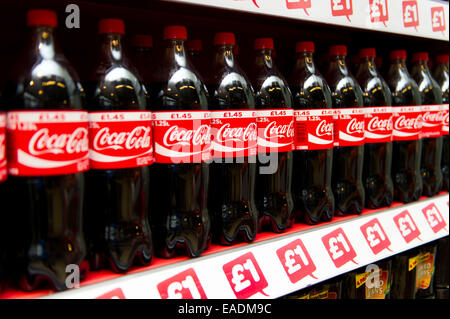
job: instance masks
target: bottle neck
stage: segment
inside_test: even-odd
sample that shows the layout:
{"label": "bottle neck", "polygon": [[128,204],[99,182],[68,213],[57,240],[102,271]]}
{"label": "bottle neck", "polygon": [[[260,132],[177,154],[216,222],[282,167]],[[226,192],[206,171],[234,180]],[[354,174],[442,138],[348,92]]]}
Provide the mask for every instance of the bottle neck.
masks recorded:
{"label": "bottle neck", "polygon": [[376,75],[376,67],[375,58],[373,57],[365,57],[360,59],[359,70],[365,71],[368,72],[373,75]]}
{"label": "bottle neck", "polygon": [[298,69],[306,69],[311,73],[316,73],[316,70],[313,58],[313,53],[311,52],[299,52],[298,54],[297,52],[296,64],[295,68]]}
{"label": "bottle neck", "polygon": [[422,60],[420,60],[415,63],[417,67],[419,67],[421,71],[426,72],[424,73],[430,74],[430,71],[428,67],[428,61]]}
{"label": "bottle neck", "polygon": [[330,56],[330,66],[329,70],[336,70],[342,74],[346,76],[349,75],[349,72],[346,64],[345,57],[344,55],[338,55],[334,56]]}
{"label": "bottle neck", "polygon": [[391,59],[390,71],[388,72],[392,72],[396,70],[398,72],[404,73],[408,73],[407,66],[406,68],[406,63],[405,59],[393,59],[392,61]]}
{"label": "bottle neck", "polygon": [[273,67],[273,63],[272,54],[273,50],[269,49],[261,49],[255,51],[256,55],[256,66],[259,67],[264,67],[272,69]]}
{"label": "bottle neck", "polygon": [[232,45],[216,45],[215,57],[214,62],[219,65],[223,65],[228,67],[230,68],[234,68],[236,63],[236,59],[234,55],[233,50],[234,46]]}
{"label": "bottle neck", "polygon": [[54,34],[54,28],[47,26],[36,26],[31,28],[31,40],[32,46],[35,52],[43,59],[54,59],[56,54],[56,48]]}
{"label": "bottle neck", "polygon": [[121,34],[115,33],[108,33],[102,35],[101,48],[101,54],[100,58],[102,62],[111,62],[109,63],[121,62],[124,58],[122,41],[123,37]]}
{"label": "bottle neck", "polygon": [[169,39],[165,41],[166,43],[165,52],[164,56],[167,58],[172,59],[178,66],[183,67],[187,67],[187,63],[185,45],[185,40],[181,39]]}

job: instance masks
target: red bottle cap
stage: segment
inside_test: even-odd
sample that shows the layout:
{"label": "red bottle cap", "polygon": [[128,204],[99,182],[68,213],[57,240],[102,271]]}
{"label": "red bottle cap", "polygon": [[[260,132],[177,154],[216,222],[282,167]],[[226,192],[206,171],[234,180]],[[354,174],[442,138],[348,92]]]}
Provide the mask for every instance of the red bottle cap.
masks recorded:
{"label": "red bottle cap", "polygon": [[185,26],[177,25],[169,25],[164,28],[163,35],[163,39],[165,40],[172,39],[176,39],[187,40],[187,30]]}
{"label": "red bottle cap", "polygon": [[55,11],[44,9],[33,9],[27,11],[27,26],[45,26],[56,27],[57,25],[57,15]]}
{"label": "red bottle cap", "polygon": [[151,35],[141,34],[136,34],[138,35],[134,35],[131,40],[131,45],[135,47],[141,47],[152,48],[153,46],[153,40]]}
{"label": "red bottle cap", "polygon": [[214,39],[213,44],[216,45],[235,45],[236,43],[235,37],[234,33],[228,32],[219,32],[214,35]]}
{"label": "red bottle cap", "polygon": [[413,62],[424,61],[428,61],[429,59],[428,53],[426,52],[417,52],[413,54],[412,60]]}
{"label": "red bottle cap", "polygon": [[375,58],[376,56],[376,52],[375,48],[362,48],[364,49],[360,49],[359,53],[359,57],[362,58],[368,58],[366,57]]}
{"label": "red bottle cap", "polygon": [[273,50],[274,48],[274,42],[272,38],[256,38],[254,42],[254,50],[258,50],[267,49]]}
{"label": "red bottle cap", "polygon": [[104,18],[99,21],[98,28],[98,32],[99,34],[112,33],[125,34],[125,26],[124,21],[120,19],[110,18]]}
{"label": "red bottle cap", "polygon": [[449,63],[449,55],[447,54],[441,54],[436,57],[436,62],[439,63]]}
{"label": "red bottle cap", "polygon": [[329,50],[329,55],[332,56],[346,56],[347,54],[347,47],[344,45],[333,45],[335,46],[331,46]]}
{"label": "red bottle cap", "polygon": [[407,56],[406,50],[394,50],[390,52],[390,60],[402,59],[405,60]]}
{"label": "red bottle cap", "polygon": [[310,41],[302,41],[296,43],[296,53],[305,52],[315,52],[315,47],[314,42]]}
{"label": "red bottle cap", "polygon": [[186,44],[186,46],[187,50],[192,51],[202,51],[203,49],[202,44],[202,40],[188,40]]}

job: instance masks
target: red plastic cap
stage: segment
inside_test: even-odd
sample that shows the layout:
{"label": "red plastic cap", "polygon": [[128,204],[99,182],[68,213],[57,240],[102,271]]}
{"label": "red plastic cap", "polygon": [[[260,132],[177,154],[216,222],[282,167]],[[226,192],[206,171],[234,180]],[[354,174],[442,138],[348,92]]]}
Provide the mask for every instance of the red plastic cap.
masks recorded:
{"label": "red plastic cap", "polygon": [[329,55],[332,56],[346,56],[347,54],[347,47],[344,45],[333,45],[335,46],[331,46],[329,50]]}
{"label": "red plastic cap", "polygon": [[171,25],[165,27],[163,33],[163,39],[165,40],[172,39],[176,39],[187,40],[187,30],[185,26],[177,25]]}
{"label": "red plastic cap", "polygon": [[254,50],[258,50],[267,49],[273,50],[274,48],[274,42],[272,38],[256,38],[254,42]]}
{"label": "red plastic cap", "polygon": [[449,55],[447,54],[441,54],[436,57],[436,62],[439,63],[449,63]]}
{"label": "red plastic cap", "polygon": [[110,33],[125,34],[125,26],[124,21],[120,19],[110,18],[100,19],[98,26],[98,33],[101,34]]}
{"label": "red plastic cap", "polygon": [[361,58],[367,58],[367,57],[371,58],[375,58],[376,56],[376,52],[375,48],[362,48],[364,49],[360,49],[359,56]]}
{"label": "red plastic cap", "polygon": [[413,54],[412,60],[413,62],[424,61],[428,61],[429,59],[428,53],[426,52],[417,52]]}
{"label": "red plastic cap", "polygon": [[301,42],[297,42],[296,45],[296,53],[305,52],[315,52],[315,47],[314,42],[310,41],[303,41]]}
{"label": "red plastic cap", "polygon": [[390,60],[394,60],[399,59],[405,60],[407,56],[406,50],[394,50],[390,52]]}
{"label": "red plastic cap", "polygon": [[236,43],[236,41],[234,33],[228,32],[219,32],[214,35],[214,42],[213,40],[214,45],[235,45]]}
{"label": "red plastic cap", "polygon": [[45,26],[56,27],[57,25],[57,15],[55,11],[44,9],[33,9],[27,11],[27,26]]}
{"label": "red plastic cap", "polygon": [[187,50],[192,51],[203,51],[202,40],[188,40],[186,44]]}
{"label": "red plastic cap", "polygon": [[152,48],[153,46],[153,40],[151,35],[141,34],[136,34],[138,35],[134,35],[131,40],[131,45],[135,47],[139,47]]}

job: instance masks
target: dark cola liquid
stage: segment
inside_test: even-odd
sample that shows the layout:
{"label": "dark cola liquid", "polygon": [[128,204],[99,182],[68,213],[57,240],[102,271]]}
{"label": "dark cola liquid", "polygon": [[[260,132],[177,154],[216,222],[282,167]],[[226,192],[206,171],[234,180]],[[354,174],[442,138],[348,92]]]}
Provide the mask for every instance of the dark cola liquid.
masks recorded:
{"label": "dark cola liquid", "polygon": [[[291,192],[291,188],[293,157],[293,152],[263,153],[260,151],[258,155],[255,191],[255,199],[259,214],[259,229],[263,230],[268,226],[275,232],[281,232],[291,226],[294,218],[293,211],[293,200]],[[271,109],[292,108],[292,96],[287,85],[285,80],[273,63],[271,56],[271,50],[256,51],[256,58],[252,73],[252,83],[255,90],[255,98],[256,108],[261,109]],[[264,168],[270,165],[276,165],[276,169],[267,173],[264,172]]]}
{"label": "dark cola liquid", "polygon": [[[294,151],[293,178],[293,184],[292,189],[296,215],[303,221],[309,224],[315,224],[322,221],[330,221],[334,214],[334,197],[331,186],[333,149],[320,150]],[[312,59],[312,54],[303,53],[298,56],[296,65],[292,74],[289,80],[290,87],[293,95],[293,105],[294,109],[320,109],[331,108],[332,104],[330,89],[316,67]]]}
{"label": "dark cola liquid", "polygon": [[[221,244],[228,245],[237,240],[252,241],[256,236],[258,221],[258,214],[254,198],[256,170],[256,157],[234,158],[232,163],[227,159],[214,158],[211,166],[209,200],[210,213],[212,217],[213,235]],[[224,46],[216,48],[211,74],[211,78],[208,81],[210,101],[211,110],[255,109],[253,90],[238,65],[232,52],[232,46]]]}
{"label": "dark cola liquid", "polygon": [[[442,188],[442,176],[441,165],[443,137],[436,137],[434,138],[423,138],[422,143],[421,172],[423,184],[423,190],[422,195],[427,196],[433,196],[440,192]],[[421,62],[412,66],[411,75],[419,87],[423,105],[434,105],[442,103],[442,96],[438,85],[431,75],[426,62]]]}
{"label": "dark cola liquid", "polygon": [[[365,190],[365,203],[367,208],[378,208],[392,205],[394,193],[394,189],[391,176],[392,158],[392,141],[385,143],[366,143],[364,147],[364,156],[363,179]],[[363,92],[364,107],[377,106],[389,106],[392,104],[391,93],[386,83],[381,77],[376,69],[373,59],[362,59],[356,76]]]}
{"label": "dark cola liquid", "polygon": [[[152,245],[151,232],[148,218],[150,177],[149,167],[144,167],[116,169],[91,169],[87,174],[87,205],[85,221],[89,248],[89,258],[93,269],[98,269],[106,266],[104,262],[108,262],[111,269],[118,272],[127,271],[134,262],[141,265],[149,265],[152,254]],[[94,80],[86,84],[89,111],[114,111],[147,110],[145,89],[139,81],[133,68],[123,55],[120,35],[103,35],[100,62],[95,72]]]}
{"label": "dark cola liquid", "polygon": [[[422,193],[423,184],[420,169],[422,146],[422,140],[414,140],[410,141],[393,141],[393,149],[392,176],[394,184],[394,200],[407,203],[419,199]],[[404,61],[396,60],[391,63],[386,80],[391,91],[392,97],[392,106],[417,106],[422,104],[420,95],[417,84],[410,76],[406,68]]]}
{"label": "dark cola liquid", "polygon": [[[207,206],[207,195],[209,179],[209,163],[192,163],[164,164],[154,163],[151,168],[152,177],[151,190],[151,221],[156,253],[162,257],[173,257],[179,249],[185,249],[188,255],[192,257],[200,256],[208,246],[210,237],[211,223]],[[152,111],[208,110],[208,105],[206,88],[199,78],[186,57],[183,40],[175,40],[166,42],[166,47],[163,53],[163,59],[158,74],[157,82],[152,85],[153,92],[157,92],[152,100]],[[176,46],[184,48],[181,50],[176,50]]]}
{"label": "dark cola liquid", "polygon": [[[20,287],[25,290],[34,290],[42,283],[46,282],[58,290],[66,290],[66,266],[73,264],[79,265],[82,276],[86,269],[84,261],[86,252],[82,221],[84,211],[85,173],[39,177],[18,177],[10,176],[3,186],[6,193],[6,209],[2,212],[11,218],[8,224],[8,244],[13,265],[11,269],[20,279]],[[83,90],[73,69],[55,46],[52,27],[37,27],[32,29],[29,42],[31,46],[27,51],[27,55],[21,59],[17,69],[19,75],[14,85],[10,85],[7,103],[9,110],[45,110],[50,109],[83,110]]]}
{"label": "dark cola liquid", "polygon": [[[364,152],[364,145],[354,146],[334,147],[333,154],[333,162],[332,185],[335,201],[335,214],[339,216],[351,214],[360,214],[364,206],[364,191],[362,179]],[[357,82],[349,72],[343,63],[343,59],[335,57],[331,57],[330,66],[327,73],[326,78],[331,90],[331,95],[333,103],[333,108],[352,108],[363,107],[362,92]]]}

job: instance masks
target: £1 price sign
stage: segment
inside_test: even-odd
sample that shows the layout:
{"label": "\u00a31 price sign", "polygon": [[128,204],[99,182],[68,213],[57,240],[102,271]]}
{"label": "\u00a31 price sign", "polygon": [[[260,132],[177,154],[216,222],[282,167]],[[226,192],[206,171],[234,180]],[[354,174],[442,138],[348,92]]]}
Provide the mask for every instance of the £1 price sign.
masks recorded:
{"label": "\u00a31 price sign", "polygon": [[234,293],[238,299],[245,299],[250,297],[259,292],[267,296],[263,291],[268,285],[268,284],[253,254],[249,252],[223,265],[223,270]]}
{"label": "\u00a31 price sign", "polygon": [[422,209],[422,211],[427,221],[434,233],[438,232],[442,229],[446,227],[446,223],[438,209],[434,203],[431,203]]}
{"label": "\u00a31 price sign", "polygon": [[375,218],[360,227],[361,231],[373,253],[376,255],[385,249],[390,249],[388,248],[391,244],[389,239],[377,218]]}
{"label": "\u00a31 price sign", "polygon": [[317,269],[303,243],[300,239],[296,239],[290,243],[280,248],[276,252],[278,257],[283,267],[291,282],[295,283],[299,281],[305,277],[309,275],[316,279],[318,279],[311,274]]}
{"label": "\u00a31 price sign", "polygon": [[330,257],[337,268],[338,268],[344,265],[348,262],[351,261],[357,264],[354,259],[357,255],[346,235],[342,228],[337,228],[337,229],[326,235],[322,237],[322,241]]}
{"label": "\u00a31 price sign", "polygon": [[411,216],[409,212],[405,209],[404,211],[400,213],[393,218],[396,225],[406,243],[408,243],[415,239],[419,237],[421,233]]}
{"label": "\u00a31 price sign", "polygon": [[444,8],[442,7],[432,7],[431,10],[431,14],[432,28],[433,32],[444,32],[445,30],[445,15]]}
{"label": "\u00a31 price sign", "polygon": [[286,5],[287,9],[303,9],[306,14],[309,15],[308,11],[306,10],[311,8],[311,0],[286,0]]}
{"label": "\u00a31 price sign", "polygon": [[353,13],[352,0],[331,0],[331,10],[332,16],[346,16],[349,22],[351,22],[350,17]]}
{"label": "\u00a31 price sign", "polygon": [[417,29],[419,25],[419,18],[418,5],[416,0],[410,0],[406,1],[403,1],[402,5],[403,11],[403,23],[405,28],[413,27]]}
{"label": "\u00a31 price sign", "polygon": [[387,0],[369,0],[370,16],[371,22],[373,23],[378,22],[382,22],[386,27],[386,21],[390,20],[389,19],[388,12]]}
{"label": "\u00a31 price sign", "polygon": [[195,272],[193,268],[190,268],[176,275],[161,282],[157,286],[158,290],[162,299],[207,299],[206,295]]}

